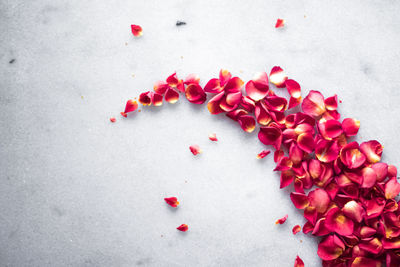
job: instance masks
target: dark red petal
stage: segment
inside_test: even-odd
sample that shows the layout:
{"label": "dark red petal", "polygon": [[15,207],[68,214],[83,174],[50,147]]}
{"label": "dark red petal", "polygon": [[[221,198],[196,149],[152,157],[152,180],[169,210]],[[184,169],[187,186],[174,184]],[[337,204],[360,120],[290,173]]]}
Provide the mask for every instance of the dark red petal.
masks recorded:
{"label": "dark red petal", "polygon": [[140,37],[143,33],[142,31],[142,27],[138,25],[131,25],[131,29],[132,33],[135,37]]}
{"label": "dark red petal", "polygon": [[158,93],[153,93],[152,96],[152,104],[155,106],[161,106],[163,102],[163,95]]}
{"label": "dark red petal", "polygon": [[334,96],[326,98],[324,102],[325,102],[325,106],[327,110],[336,110],[338,106],[338,102],[337,95],[334,95]]}
{"label": "dark red petal", "polygon": [[185,94],[188,101],[194,104],[203,104],[206,100],[206,94],[200,85],[193,83],[187,86],[185,90]]}
{"label": "dark red petal", "polygon": [[307,196],[303,193],[292,192],[290,195],[290,197],[292,201],[296,208],[300,209],[304,209],[309,206],[310,203]]}
{"label": "dark red petal", "polygon": [[171,197],[167,198],[164,198],[165,202],[172,207],[177,207],[179,204],[179,202],[176,197]]}
{"label": "dark red petal", "polygon": [[360,127],[360,121],[351,118],[347,118],[343,120],[342,125],[343,130],[347,137],[348,136],[353,136],[357,135],[358,131]]}
{"label": "dark red petal", "polygon": [[[294,267],[304,267],[304,263],[302,259],[298,256],[296,256],[295,263],[294,262]],[[296,225],[299,227],[301,226]]]}
{"label": "dark red petal", "polygon": [[151,105],[152,98],[153,92],[148,91],[148,92],[141,93],[139,96],[139,101],[142,105],[146,106],[147,105]]}
{"label": "dark red petal", "polygon": [[345,245],[341,239],[334,234],[328,236],[319,243],[318,248],[318,254],[321,259],[326,260],[328,261],[333,260],[341,256],[345,248]]}
{"label": "dark red petal", "polygon": [[258,137],[261,142],[266,145],[271,145],[275,147],[275,149],[279,149],[281,145],[282,141],[282,132],[280,128],[275,126],[269,126],[265,127],[260,127],[260,130],[258,134]]}
{"label": "dark red petal", "polygon": [[136,101],[132,100],[128,100],[125,107],[124,113],[127,113],[135,111],[138,107],[138,103]]}
{"label": "dark red petal", "polygon": [[165,100],[169,103],[173,104],[177,102],[179,98],[179,94],[175,89],[171,88],[167,89],[167,90],[165,94]]}
{"label": "dark red petal", "polygon": [[184,232],[188,231],[188,225],[187,224],[183,224],[179,226],[178,225],[177,230]]}
{"label": "dark red petal", "polygon": [[231,73],[227,70],[223,69],[221,69],[219,75],[219,79],[222,87],[223,86],[232,78],[232,77]]}

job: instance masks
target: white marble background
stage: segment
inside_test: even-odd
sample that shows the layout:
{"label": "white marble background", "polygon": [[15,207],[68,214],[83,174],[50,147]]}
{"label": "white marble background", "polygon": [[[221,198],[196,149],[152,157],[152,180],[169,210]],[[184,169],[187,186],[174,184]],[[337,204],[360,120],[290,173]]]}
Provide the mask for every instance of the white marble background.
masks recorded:
{"label": "white marble background", "polygon": [[[340,109],[344,117],[351,116],[361,120],[360,140],[377,139],[385,146],[384,160],[399,166],[400,82],[400,1],[377,1],[270,1],[162,0],[156,1],[0,0],[0,266],[293,266],[296,255],[301,256],[307,266],[320,266],[316,239],[302,234],[292,235],[290,228],[305,221],[291,203],[287,190],[279,190],[279,177],[272,172],[274,164],[271,156],[261,161],[254,157],[263,149],[255,134],[245,134],[237,125],[221,116],[211,117],[204,106],[195,108],[183,99],[173,106],[167,104],[158,109],[148,109],[126,120],[121,120],[119,114],[126,100],[150,89],[156,80],[164,78],[176,70],[181,77],[193,72],[201,75],[203,84],[216,75],[221,67],[247,80],[257,71],[268,70],[275,65],[281,65],[290,76],[300,82],[305,93],[311,89],[320,90],[327,95],[337,93],[342,102]],[[162,202],[165,196],[178,196],[182,205],[175,211]],[[129,24],[141,24],[145,35],[139,39],[132,38]],[[200,157],[192,157],[187,146],[198,143],[204,151]],[[277,17],[285,18],[288,25],[282,30],[274,29]],[[285,225],[276,226],[273,222],[287,213],[290,217]],[[190,231],[181,234],[175,228],[182,223],[189,223]],[[210,132],[216,132],[220,141],[214,144],[207,139]],[[188,25],[175,27],[176,20],[184,20]],[[114,125],[109,122],[111,115],[119,119]]]}

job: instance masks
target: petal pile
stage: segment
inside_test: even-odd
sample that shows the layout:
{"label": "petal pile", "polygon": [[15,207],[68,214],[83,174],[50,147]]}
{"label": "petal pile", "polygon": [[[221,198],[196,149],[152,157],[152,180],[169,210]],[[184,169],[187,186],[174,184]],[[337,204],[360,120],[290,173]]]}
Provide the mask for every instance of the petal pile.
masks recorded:
{"label": "petal pile", "polygon": [[[246,132],[258,131],[258,139],[264,145],[274,147],[275,170],[280,172],[280,188],[293,188],[290,197],[295,207],[302,210],[306,222],[302,227],[297,225],[291,230],[295,234],[302,231],[321,238],[317,253],[323,262],[323,266],[383,266],[400,266],[400,211],[397,199],[400,192],[400,184],[397,179],[397,167],[381,162],[383,149],[382,144],[375,140],[359,142],[347,140],[357,135],[361,123],[353,118],[346,118],[342,120],[338,108],[340,102],[336,95],[324,97],[321,92],[312,90],[302,99],[300,83],[288,78],[282,68],[277,66],[272,68],[270,75],[265,72],[258,73],[246,83],[226,70],[221,70],[218,77],[209,80],[203,88],[198,77],[192,74],[180,81],[175,72],[164,81],[157,82],[154,86],[154,90],[140,94],[139,101],[142,105],[161,106],[163,98],[170,103],[175,103],[182,92],[192,104],[203,104],[207,99],[207,94],[212,94],[206,106],[212,115],[224,113]],[[272,92],[270,83],[279,88],[286,88],[290,96],[289,100]],[[137,109],[137,102],[129,100],[122,116]],[[201,153],[200,146],[192,145],[189,150],[195,155]],[[265,149],[256,158],[262,158],[269,154],[270,150]],[[295,266],[305,266],[300,258],[296,258]],[[285,223],[287,215],[277,220],[276,224]],[[177,199],[170,199],[170,205],[177,205]],[[187,231],[187,225],[181,225],[178,230]],[[208,137],[212,141],[217,141],[215,134]],[[301,111],[293,111],[298,104]]]}

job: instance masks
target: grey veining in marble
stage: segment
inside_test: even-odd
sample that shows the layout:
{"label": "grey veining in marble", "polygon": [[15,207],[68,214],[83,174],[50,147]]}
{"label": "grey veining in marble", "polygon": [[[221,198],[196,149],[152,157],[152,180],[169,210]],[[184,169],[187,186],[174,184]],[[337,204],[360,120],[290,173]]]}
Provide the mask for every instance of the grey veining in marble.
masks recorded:
{"label": "grey veining in marble", "polygon": [[[158,109],[149,108],[126,120],[121,120],[119,114],[126,100],[145,90],[151,89],[154,82],[176,71],[182,77],[193,72],[200,75],[203,83],[217,75],[220,68],[226,68],[245,79],[251,78],[256,71],[268,70],[275,65],[281,65],[291,77],[299,81],[305,94],[308,90],[320,90],[328,96],[337,93],[343,102],[339,107],[344,117],[352,116],[362,121],[358,140],[378,139],[385,147],[383,160],[399,166],[400,84],[400,1],[304,1],[268,1],[162,0],[156,1],[0,0],[0,266],[293,266],[296,255],[301,256],[307,266],[320,266],[316,239],[302,234],[291,235],[293,225],[305,223],[302,214],[294,208],[288,196],[290,189],[279,190],[279,178],[272,170],[274,165],[272,157],[256,160],[255,155],[263,149],[255,134],[245,134],[237,125],[221,116],[211,117],[205,107],[192,106],[183,99],[175,105],[166,104]],[[176,210],[167,207],[163,201],[166,196],[178,196],[182,205]],[[141,24],[144,30],[143,38],[135,39],[130,32],[130,24]],[[192,144],[199,144],[204,152],[198,157],[193,157],[187,147]],[[286,28],[276,30],[273,26],[278,16],[287,19]],[[182,223],[187,223],[191,229],[186,233],[180,233],[174,229]],[[290,217],[285,224],[277,226],[273,222],[287,213]],[[214,144],[207,139],[210,132],[216,132],[220,142]],[[118,117],[115,125],[108,122],[111,115]],[[176,26],[177,20],[186,21],[186,25]]]}

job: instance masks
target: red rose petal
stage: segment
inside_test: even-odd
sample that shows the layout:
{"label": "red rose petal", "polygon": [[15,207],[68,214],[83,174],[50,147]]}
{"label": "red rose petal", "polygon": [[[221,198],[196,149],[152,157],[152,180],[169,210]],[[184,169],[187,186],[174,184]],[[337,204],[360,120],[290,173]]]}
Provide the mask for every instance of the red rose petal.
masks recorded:
{"label": "red rose petal", "polygon": [[135,111],[138,107],[138,105],[137,101],[132,100],[128,100],[125,107],[124,113],[127,113]]}
{"label": "red rose petal", "polygon": [[284,26],[285,24],[285,20],[283,19],[278,18],[275,25],[275,28],[280,28]]}
{"label": "red rose petal", "polygon": [[142,105],[147,106],[147,105],[151,105],[153,92],[147,91],[148,92],[141,93],[139,96],[139,101]]}
{"label": "red rose petal", "polygon": [[298,256],[296,256],[295,263],[294,262],[294,267],[304,267],[304,263],[302,259]]}
{"label": "red rose petal", "polygon": [[315,144],[314,139],[312,134],[308,133],[303,133],[298,136],[297,141],[298,145],[304,152],[309,153],[313,152],[315,148]]}
{"label": "red rose petal", "polygon": [[295,235],[299,232],[301,231],[301,226],[299,225],[295,225],[292,229],[292,233]]}
{"label": "red rose petal", "polygon": [[188,225],[187,224],[183,224],[179,226],[176,228],[176,229],[180,231],[184,232],[188,231]]}
{"label": "red rose petal", "polygon": [[308,198],[310,202],[310,206],[315,207],[317,212],[322,213],[324,213],[328,208],[330,202],[330,198],[327,192],[323,189],[318,188],[314,190],[313,190],[309,193]]}
{"label": "red rose petal", "polygon": [[238,117],[237,120],[238,121],[240,125],[243,130],[249,133],[253,132],[255,128],[255,120],[252,116],[248,115],[242,115]]}
{"label": "red rose petal", "polygon": [[285,81],[285,85],[289,94],[290,94],[292,98],[299,99],[301,96],[301,88],[299,84],[295,80],[289,79]]}
{"label": "red rose petal", "polygon": [[214,141],[218,141],[217,137],[215,133],[211,133],[213,134],[209,134],[209,138],[210,140],[216,142]]}
{"label": "red rose petal", "polygon": [[193,145],[189,147],[190,151],[194,154],[192,155],[197,155],[201,153],[202,153],[202,151],[198,145]]}
{"label": "red rose petal", "polygon": [[293,108],[297,106],[301,103],[302,99],[301,97],[297,98],[290,97],[289,103],[288,105],[288,109],[289,109]]}
{"label": "red rose petal", "polygon": [[207,107],[210,113],[213,114],[218,114],[224,112],[224,111],[225,110],[221,109],[220,104],[226,93],[222,92],[216,95],[208,102]]}
{"label": "red rose petal", "polygon": [[276,87],[281,88],[285,86],[285,83],[288,78],[281,67],[277,66],[274,66],[271,71],[270,74],[270,82],[276,86]]}
{"label": "red rose petal", "polygon": [[396,197],[400,192],[400,185],[398,182],[396,177],[392,177],[389,181],[387,181],[384,188],[385,194],[386,199],[391,199]]}
{"label": "red rose petal", "polygon": [[218,93],[222,92],[224,88],[221,86],[220,81],[219,79],[213,78],[208,82],[204,88],[204,91],[210,93]]}
{"label": "red rose petal", "polygon": [[341,256],[345,248],[345,245],[341,239],[334,234],[328,236],[321,241],[318,246],[318,250],[317,253],[322,260],[326,260],[328,261],[333,260]]}
{"label": "red rose petal", "polygon": [[351,118],[347,118],[343,120],[342,124],[342,128],[346,136],[353,136],[357,135],[358,131],[360,127],[360,121]]}
{"label": "red rose petal", "polygon": [[362,221],[365,214],[365,211],[361,204],[356,202],[357,201],[352,200],[352,201],[347,202],[342,209],[344,215],[345,215],[349,218],[359,223]]}
{"label": "red rose petal", "polygon": [[360,148],[361,152],[365,155],[368,161],[368,162],[373,163],[379,162],[381,159],[381,158],[383,147],[379,142],[375,140],[371,140],[371,141],[361,143]]}
{"label": "red rose petal", "polygon": [[110,120],[112,123],[116,122],[116,118],[115,117],[111,117]]}
{"label": "red rose petal", "polygon": [[263,72],[258,72],[260,73],[256,73],[252,80],[251,80],[246,84],[245,88],[247,93],[249,97],[255,101],[258,101],[262,99],[267,96],[269,90],[269,86],[267,73]]}
{"label": "red rose petal", "polygon": [[266,145],[272,145],[276,148],[274,149],[279,149],[281,145],[282,139],[282,132],[280,128],[272,124],[271,125],[271,126],[264,127],[260,127],[260,130],[258,134],[258,137],[261,142]]}
{"label": "red rose petal", "polygon": [[165,94],[165,99],[168,103],[173,104],[177,102],[179,98],[179,94],[175,89],[171,88],[167,89],[167,90]]}
{"label": "red rose petal", "polygon": [[195,83],[192,83],[187,86],[185,90],[185,94],[188,101],[194,104],[203,104],[206,100],[207,97],[205,92],[204,91],[201,87],[201,86]]}
{"label": "red rose petal", "polygon": [[240,104],[245,110],[249,112],[253,112],[255,108],[255,104],[254,99],[253,101],[250,97],[246,96],[242,96],[241,102]]}
{"label": "red rose petal", "polygon": [[279,219],[274,223],[277,224],[281,224],[285,223],[286,219],[287,221],[288,215],[285,215],[285,216]]}
{"label": "red rose petal", "polygon": [[335,207],[335,208],[330,209],[326,216],[326,220],[325,225],[327,229],[340,235],[346,236],[352,234],[354,229],[354,224],[352,220],[345,216],[341,210],[339,208]]}
{"label": "red rose petal", "polygon": [[152,104],[155,106],[161,106],[163,102],[163,95],[158,93],[153,93],[152,98]]}
{"label": "red rose petal", "polygon": [[359,150],[359,146],[357,142],[351,142],[343,147],[340,152],[340,158],[343,164],[347,166],[348,168],[352,169],[357,168],[363,165],[366,159],[365,155]]}
{"label": "red rose petal", "polygon": [[326,109],[331,111],[336,110],[338,106],[338,102],[337,95],[334,95],[334,96],[326,98],[324,102],[325,104]]}
{"label": "red rose petal", "polygon": [[266,125],[267,125],[272,121],[272,117],[266,106],[262,103],[261,102],[257,102],[255,106],[255,115],[258,123],[265,126]]}
{"label": "red rose petal", "polygon": [[232,77],[231,73],[227,70],[223,69],[221,69],[219,75],[219,79],[222,87],[223,86],[232,78]]}
{"label": "red rose petal", "polygon": [[155,83],[153,88],[155,92],[163,95],[169,87],[168,83],[167,83],[163,81],[159,81]]}
{"label": "red rose petal", "polygon": [[327,163],[336,160],[339,155],[339,149],[338,145],[336,141],[327,141],[322,139],[317,142],[315,150],[316,157],[322,162],[326,162]]}
{"label": "red rose petal", "polygon": [[136,37],[138,37],[142,36],[143,32],[142,31],[142,27],[138,25],[131,25],[132,34]]}
{"label": "red rose petal", "polygon": [[271,151],[269,150],[264,150],[258,154],[257,157],[259,159],[261,159],[265,157],[271,153]]}
{"label": "red rose petal", "polygon": [[123,112],[120,112],[121,116],[125,117],[126,118],[127,118],[127,114]]}
{"label": "red rose petal", "polygon": [[382,267],[382,265],[380,261],[374,259],[363,257],[356,257],[351,264],[350,267]]}
{"label": "red rose petal", "polygon": [[309,206],[310,203],[308,197],[303,193],[292,192],[290,195],[290,197],[292,201],[296,208],[300,209],[304,209]]}
{"label": "red rose petal", "polygon": [[194,74],[189,74],[185,79],[183,82],[183,84],[187,85],[192,84],[199,84],[200,80],[200,77],[198,75]]}
{"label": "red rose petal", "polygon": [[177,207],[179,204],[179,202],[176,197],[171,197],[167,198],[164,198],[165,202],[172,207]]}
{"label": "red rose petal", "polygon": [[224,87],[225,92],[228,93],[233,93],[240,92],[241,88],[243,87],[244,83],[241,79],[237,77],[233,77],[228,81]]}
{"label": "red rose petal", "polygon": [[322,94],[318,91],[311,90],[309,94],[304,98],[302,105],[302,110],[307,114],[314,117],[318,117],[322,115],[325,111],[325,107],[324,98]]}

